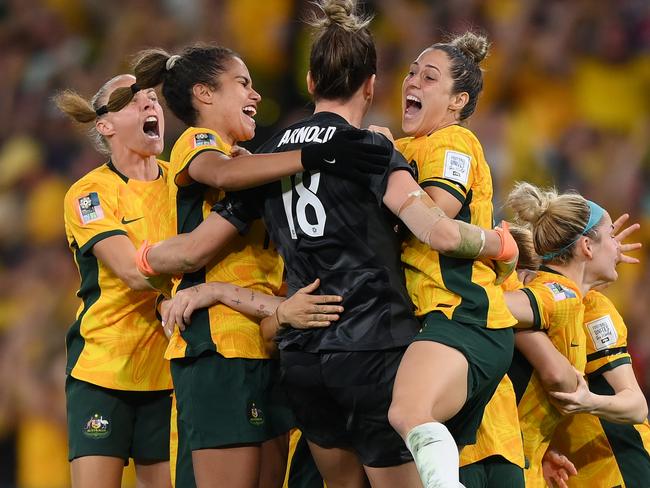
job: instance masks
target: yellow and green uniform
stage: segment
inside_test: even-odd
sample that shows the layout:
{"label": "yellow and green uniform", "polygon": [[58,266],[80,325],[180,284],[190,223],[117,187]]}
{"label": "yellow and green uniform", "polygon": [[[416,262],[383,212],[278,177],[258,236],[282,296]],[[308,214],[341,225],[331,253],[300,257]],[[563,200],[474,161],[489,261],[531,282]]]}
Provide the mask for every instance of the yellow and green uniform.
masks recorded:
{"label": "yellow and green uniform", "polygon": [[78,295],[82,300],[76,319],[66,335],[67,357],[67,373],[77,379],[109,389],[133,391],[149,391],[166,390],[172,388],[168,362],[163,359],[167,341],[154,310],[156,292],[131,290],[107,265],[98,260],[92,252],[93,246],[105,238],[117,235],[125,235],[137,249],[145,239],[160,240],[166,236],[167,221],[160,217],[170,214],[167,193],[167,163],[158,160],[161,175],[154,181],[141,181],[130,179],[118,172],[111,162],[93,170],[71,186],[65,197],[64,216],[67,239],[81,277],[81,284]]}
{"label": "yellow and green uniform", "polygon": [[[611,423],[589,414],[577,414],[565,418],[553,437],[553,447],[569,458],[577,468],[578,474],[569,478],[569,487],[597,486],[605,488],[646,486],[650,479],[650,425],[647,420],[637,425]],[[602,374],[621,365],[632,363],[627,348],[627,329],[623,319],[609,299],[599,292],[591,291],[585,297],[584,325],[587,338],[587,362],[585,370],[590,390],[600,395],[613,395],[614,391]]]}
{"label": "yellow and green uniform", "polygon": [[[282,283],[283,264],[274,246],[270,245],[266,231],[260,220],[252,225],[249,233],[244,237],[238,236],[203,268],[193,273],[186,273],[177,284],[177,289],[183,289],[197,284],[214,281],[230,283],[264,293],[277,295]],[[191,326],[181,333],[177,329],[172,336],[165,357],[169,359],[198,356],[205,351],[215,351],[227,358],[268,358],[264,348],[257,320],[242,314],[223,304],[218,304],[206,309],[198,310],[193,314]],[[176,224],[175,233],[192,232],[210,213],[213,205],[223,197],[223,192],[194,181],[189,177],[188,168],[193,159],[204,151],[216,151],[226,155],[230,154],[231,147],[223,141],[216,132],[203,128],[190,127],[179,137],[172,150],[170,160],[169,194],[172,205],[172,221]]]}
{"label": "yellow and green uniform", "polygon": [[[537,275],[522,291],[526,293],[530,301],[534,317],[533,329],[544,330],[553,344],[569,361],[578,371],[584,371],[586,359],[586,338],[582,326],[584,311],[581,291],[572,280],[546,267],[541,267]],[[561,419],[560,413],[552,406],[539,378],[532,367],[520,353],[516,352],[509,375],[513,383],[517,398],[519,418],[523,439],[524,452],[526,459],[525,475],[527,488],[545,487],[541,466],[542,458]]]}
{"label": "yellow and green uniform", "polygon": [[[408,292],[416,307],[416,315],[421,317],[433,311],[439,311],[451,320],[493,329],[511,327],[516,322],[505,304],[502,289],[495,284],[495,273],[491,261],[453,258],[440,255],[411,235],[407,241],[402,253]],[[472,132],[458,125],[452,125],[426,136],[417,138],[404,138],[397,141],[396,146],[417,172],[418,182],[423,189],[432,186],[444,189],[459,201],[462,205],[456,219],[487,229],[493,229],[492,184],[490,170],[478,140]]]}

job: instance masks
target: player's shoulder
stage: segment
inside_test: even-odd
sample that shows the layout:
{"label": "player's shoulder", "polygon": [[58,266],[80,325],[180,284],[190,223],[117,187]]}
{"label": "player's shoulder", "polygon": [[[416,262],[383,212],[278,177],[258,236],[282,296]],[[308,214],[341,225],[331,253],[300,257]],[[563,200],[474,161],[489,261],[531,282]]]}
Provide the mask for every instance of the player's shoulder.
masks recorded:
{"label": "player's shoulder", "polygon": [[106,163],[92,170],[71,185],[66,194],[66,198],[77,196],[78,194],[91,189],[103,189],[110,188],[116,181],[116,173],[109,168],[108,163]]}

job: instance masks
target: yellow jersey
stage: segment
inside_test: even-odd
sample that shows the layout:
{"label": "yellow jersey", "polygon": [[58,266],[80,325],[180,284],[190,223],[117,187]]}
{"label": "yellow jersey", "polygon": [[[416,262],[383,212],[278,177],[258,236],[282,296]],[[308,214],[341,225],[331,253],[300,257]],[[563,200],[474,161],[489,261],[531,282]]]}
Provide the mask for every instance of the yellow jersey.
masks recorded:
{"label": "yellow jersey", "polygon": [[[637,425],[612,423],[589,414],[577,414],[565,418],[555,433],[552,445],[571,460],[577,468],[578,474],[569,478],[569,487],[597,486],[605,488],[647,486],[650,481],[650,425],[647,420]],[[585,370],[591,392],[604,395],[615,393],[602,374],[624,364],[631,364],[631,358],[627,351],[627,330],[624,321],[610,300],[599,292],[591,291],[585,297],[584,326],[587,338],[587,364]]]}
{"label": "yellow jersey", "polygon": [[81,278],[81,285],[77,294],[82,300],[75,321],[66,335],[67,359],[67,373],[78,379],[107,388],[120,390],[149,391],[172,389],[169,364],[162,358],[168,342],[155,315],[155,291],[133,291],[107,266],[93,255],[93,246],[105,238],[117,235],[126,235],[137,249],[145,239],[159,240],[165,237],[167,222],[159,217],[169,215],[169,202],[167,196],[167,164],[159,160],[160,176],[154,181],[142,181],[130,179],[123,175],[109,162],[85,175],[68,190],[64,202],[64,217],[67,239]]}
{"label": "yellow jersey", "polygon": [[[406,241],[402,254],[408,292],[416,308],[416,315],[423,316],[433,311],[439,311],[456,321],[495,329],[509,327],[517,323],[505,304],[502,289],[494,283],[495,273],[491,261],[454,258],[441,255],[434,251],[411,235]],[[462,205],[456,219],[488,229],[493,229],[492,184],[490,170],[478,140],[472,132],[458,125],[453,125],[419,138],[408,137],[397,141],[396,146],[416,171],[419,184],[425,189],[430,186],[442,188],[459,201]]]}
{"label": "yellow jersey", "polygon": [[[586,337],[582,327],[584,308],[580,289],[572,280],[546,267],[542,266],[533,280],[521,290],[527,294],[535,317],[533,328],[545,330],[554,346],[563,354],[576,369],[584,371],[586,359]],[[526,460],[525,478],[527,488],[545,487],[541,466],[542,458],[561,419],[561,415],[551,404],[538,376],[522,354],[515,350],[512,367],[508,373],[513,383],[517,399],[519,419],[523,438],[524,453]]]}
{"label": "yellow jersey", "polygon": [[[176,285],[176,289],[183,289],[197,284],[214,281],[224,282],[268,294],[278,295],[282,283],[283,263],[275,248],[270,242],[262,221],[256,221],[246,236],[238,236],[202,269],[192,273],[186,273]],[[165,355],[167,359],[197,356],[207,350],[217,351],[226,358],[268,358],[260,332],[258,319],[244,315],[223,304],[219,304],[194,312],[190,325],[181,333],[177,328],[172,336]],[[176,226],[176,233],[192,232],[210,213],[213,205],[224,196],[222,192],[192,180],[188,173],[190,162],[203,151],[217,151],[226,155],[230,155],[231,147],[223,141],[215,131],[203,128],[189,127],[177,140],[171,152],[170,161],[169,196],[172,203],[172,221]]]}
{"label": "yellow jersey", "polygon": [[511,380],[506,374],[499,384],[492,398],[486,406],[480,426],[477,432],[477,440],[475,444],[463,447],[460,454],[460,467],[466,466],[483,460],[491,456],[499,455],[520,468],[524,468],[524,457],[522,439],[517,410],[515,394]]}

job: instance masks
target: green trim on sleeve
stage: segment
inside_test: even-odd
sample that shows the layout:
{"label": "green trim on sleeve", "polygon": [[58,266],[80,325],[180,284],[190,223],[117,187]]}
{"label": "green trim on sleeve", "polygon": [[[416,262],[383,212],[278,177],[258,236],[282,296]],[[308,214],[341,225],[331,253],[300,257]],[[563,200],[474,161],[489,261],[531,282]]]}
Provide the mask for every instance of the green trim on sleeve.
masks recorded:
{"label": "green trim on sleeve", "polygon": [[106,231],[98,234],[93,237],[80,248],[78,252],[82,255],[86,255],[95,244],[102,240],[115,235],[127,235],[127,232],[121,229],[114,229],[116,230]]}
{"label": "green trim on sleeve", "polygon": [[464,195],[457,189],[451,184],[439,179],[429,179],[421,182],[420,185],[423,188],[429,187],[431,186],[440,188],[448,192],[454,197],[462,204],[464,204],[466,200],[466,196]]}
{"label": "green trim on sleeve", "polygon": [[627,353],[627,346],[618,347],[606,349],[587,355],[587,360],[588,362],[596,360],[607,356],[620,354]]}
{"label": "green trim on sleeve", "polygon": [[601,376],[604,372],[612,370],[619,366],[626,364],[631,364],[632,362],[630,356],[624,356],[626,357],[619,358],[611,362],[605,364],[593,372],[588,374],[587,377],[591,379],[598,376]]}
{"label": "green trim on sleeve", "polygon": [[537,300],[534,294],[531,290],[526,288],[522,288],[521,291],[523,291],[529,299],[533,313],[533,324],[532,329],[541,330],[542,328],[541,316],[539,310],[539,305]]}

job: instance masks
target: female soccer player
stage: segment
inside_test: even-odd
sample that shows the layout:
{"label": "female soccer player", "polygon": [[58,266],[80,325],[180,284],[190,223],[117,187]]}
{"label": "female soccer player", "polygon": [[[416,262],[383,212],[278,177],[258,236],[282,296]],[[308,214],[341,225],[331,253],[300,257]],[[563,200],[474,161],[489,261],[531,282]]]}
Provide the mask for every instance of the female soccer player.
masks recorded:
{"label": "female soccer player", "polygon": [[[81,277],[79,296],[82,300],[76,320],[67,333],[67,378],[66,387],[69,451],[73,487],[119,488],[125,461],[134,458],[139,486],[154,487],[170,487],[169,462],[169,430],[172,386],[168,363],[162,358],[168,342],[154,314],[156,293],[133,265],[136,249],[147,236],[165,237],[166,222],[159,217],[168,215],[167,164],[155,158],[163,149],[164,118],[154,90],[139,90],[131,75],[120,75],[106,82],[89,102],[74,92],[64,92],[55,99],[59,108],[72,119],[80,123],[91,125],[93,138],[100,150],[111,157],[109,161],[74,183],[65,196],[65,225],[68,241]],[[115,102],[115,95],[125,91],[131,95],[132,103],[124,105]]]}
{"label": "female soccer player", "polygon": [[[181,290],[211,282],[227,282],[248,290],[235,300],[259,305],[255,315],[241,313],[224,304],[199,309],[191,315],[192,326],[175,330],[165,356],[171,362],[179,419],[189,434],[195,477],[198,487],[217,486],[244,487],[282,485],[287,443],[286,434],[293,425],[293,420],[274,379],[277,364],[265,354],[256,316],[274,312],[252,294],[253,290],[277,296],[282,283],[283,265],[261,222],[199,269],[183,275],[176,289]],[[174,56],[159,49],[141,51],[134,68],[138,84],[146,88],[160,84],[168,106],[188,127],[175,143],[171,151],[169,189],[176,234],[191,232],[209,215],[212,207],[224,195],[219,189],[237,189],[274,180],[307,168],[319,169],[365,180],[369,161],[387,162],[389,150],[337,136],[324,144],[334,152],[330,162],[296,151],[287,158],[276,155],[243,156],[231,161],[233,146],[254,136],[256,109],[261,97],[254,89],[247,67],[238,55],[223,46],[195,45]],[[336,151],[363,151],[363,157],[346,166],[336,163]],[[326,304],[332,296],[319,296],[320,312],[337,312],[341,307]],[[322,134],[306,134],[305,140],[325,142]]]}
{"label": "female soccer player", "polygon": [[[389,417],[411,451],[425,486],[458,486],[458,445],[474,444],[485,406],[509,367],[514,345],[512,327],[516,322],[508,310],[501,289],[495,282],[496,274],[494,263],[488,260],[449,257],[433,252],[411,235],[402,254],[409,294],[424,325],[422,330],[404,356],[397,375]],[[416,166],[419,184],[448,217],[489,229],[493,226],[492,187],[490,172],[479,141],[462,123],[473,113],[482,87],[481,60],[488,54],[487,38],[468,32],[445,43],[436,44],[424,50],[411,65],[402,87],[402,129],[409,137],[397,141],[396,146],[404,156]]]}
{"label": "female soccer player", "polygon": [[[527,223],[532,228],[535,251],[542,258],[542,264],[535,277],[522,290],[508,293],[507,298],[510,308],[521,323],[532,323],[532,330],[518,332],[515,338],[517,349],[509,375],[515,387],[526,458],[528,466],[525,471],[526,487],[545,486],[542,470],[542,459],[560,419],[560,413],[549,402],[547,391],[574,392],[578,384],[573,368],[584,372],[586,356],[586,339],[582,324],[584,313],[583,298],[590,289],[599,284],[617,279],[616,266],[619,255],[619,246],[610,217],[602,207],[576,194],[558,194],[553,190],[545,191],[526,183],[519,183],[509,196],[508,202],[515,212],[518,221]],[[546,347],[550,341],[554,347]]]}
{"label": "female soccer player", "polygon": [[[365,485],[365,470],[373,486],[416,486],[420,484],[405,445],[386,420],[393,379],[403,352],[420,327],[411,312],[412,306],[405,290],[399,257],[400,243],[394,231],[397,214],[412,231],[431,246],[453,256],[497,258],[511,262],[517,253],[506,230],[485,230],[446,218],[412,179],[408,164],[396,154],[386,172],[372,177],[369,185],[361,186],[326,173],[307,171],[225,201],[192,233],[179,236],[154,247],[145,245],[140,252],[144,268],[159,272],[199,268],[225,241],[226,237],[261,215],[285,261],[289,295],[319,276],[322,292],[343,296],[345,311],[338,322],[327,328],[304,330],[285,328],[279,334],[282,370],[295,415],[328,487]],[[359,126],[373,99],[377,54],[365,20],[355,16],[355,1],[326,1],[321,4],[324,14],[314,22],[320,27],[311,50],[308,87],[316,103],[314,115],[284,130],[262,147],[261,152],[283,152],[302,147],[312,135],[327,140],[338,131]],[[390,147],[389,141],[377,134],[363,132],[366,141]],[[304,152],[325,150],[320,143],[302,148]],[[354,156],[336,155],[336,160],[350,161]]]}

